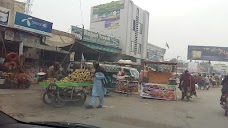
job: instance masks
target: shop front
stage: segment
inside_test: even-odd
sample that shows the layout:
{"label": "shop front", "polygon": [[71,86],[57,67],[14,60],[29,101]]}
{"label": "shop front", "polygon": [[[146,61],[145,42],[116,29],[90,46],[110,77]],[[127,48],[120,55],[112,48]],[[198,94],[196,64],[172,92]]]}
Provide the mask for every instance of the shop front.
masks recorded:
{"label": "shop front", "polygon": [[[94,60],[105,61],[115,61],[117,60],[117,56],[121,53],[121,49],[119,43],[120,45],[119,39],[118,39],[104,35],[94,32],[86,30],[83,29],[75,26],[72,26],[71,30],[72,34],[74,34],[76,38],[77,42],[81,42],[83,45],[84,46],[88,47],[88,49],[95,49],[92,51],[98,51],[101,53],[97,55],[93,53],[91,54],[86,55],[85,58],[96,59]],[[93,56],[95,57],[90,57]]]}

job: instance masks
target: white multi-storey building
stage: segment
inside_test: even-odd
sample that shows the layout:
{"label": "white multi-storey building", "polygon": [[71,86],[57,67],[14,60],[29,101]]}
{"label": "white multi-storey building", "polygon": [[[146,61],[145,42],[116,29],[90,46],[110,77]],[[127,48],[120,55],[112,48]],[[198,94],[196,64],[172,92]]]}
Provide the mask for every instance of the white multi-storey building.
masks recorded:
{"label": "white multi-storey building", "polygon": [[146,50],[148,39],[149,17],[149,12],[145,10],[142,9],[136,5],[134,3],[132,0],[122,0],[118,1],[114,1],[110,3],[98,5],[91,8],[91,15],[90,30],[93,31],[120,39],[120,46],[122,49],[122,54],[128,55],[140,59],[146,59],[147,55],[147,48]]}

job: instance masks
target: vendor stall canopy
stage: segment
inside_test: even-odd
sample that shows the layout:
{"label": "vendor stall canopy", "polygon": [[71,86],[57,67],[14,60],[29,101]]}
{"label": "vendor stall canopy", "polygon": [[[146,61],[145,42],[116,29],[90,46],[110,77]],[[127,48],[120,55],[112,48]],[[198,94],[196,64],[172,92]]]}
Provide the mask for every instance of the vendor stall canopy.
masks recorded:
{"label": "vendor stall canopy", "polygon": [[90,54],[99,54],[103,53],[99,51],[91,48],[85,45],[79,41],[76,40],[76,42],[72,44],[62,48],[63,49],[70,52],[87,53]]}
{"label": "vendor stall canopy", "polygon": [[115,64],[125,66],[138,66],[140,65],[136,63],[131,61],[132,60],[121,60],[123,59],[119,60],[118,62],[113,62],[113,64]]}

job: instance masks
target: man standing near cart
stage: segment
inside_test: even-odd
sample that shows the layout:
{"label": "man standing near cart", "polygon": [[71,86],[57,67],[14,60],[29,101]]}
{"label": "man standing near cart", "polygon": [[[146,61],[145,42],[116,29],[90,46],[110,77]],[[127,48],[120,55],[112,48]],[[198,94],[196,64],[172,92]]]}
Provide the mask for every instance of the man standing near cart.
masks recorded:
{"label": "man standing near cart", "polygon": [[54,62],[54,64],[48,68],[48,78],[53,78],[60,79],[61,75],[60,74],[60,69],[59,71],[60,67],[60,63],[58,62]]}

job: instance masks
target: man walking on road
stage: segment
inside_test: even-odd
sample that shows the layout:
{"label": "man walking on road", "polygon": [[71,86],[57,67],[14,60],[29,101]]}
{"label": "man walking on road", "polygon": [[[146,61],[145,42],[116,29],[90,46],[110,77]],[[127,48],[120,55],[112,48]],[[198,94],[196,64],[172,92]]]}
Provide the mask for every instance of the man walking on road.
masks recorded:
{"label": "man walking on road", "polygon": [[183,101],[186,94],[188,86],[189,87],[191,88],[191,94],[195,95],[196,97],[197,95],[196,96],[195,85],[194,79],[191,75],[187,69],[185,72],[181,77],[180,81],[180,85],[182,92],[182,99]]}

